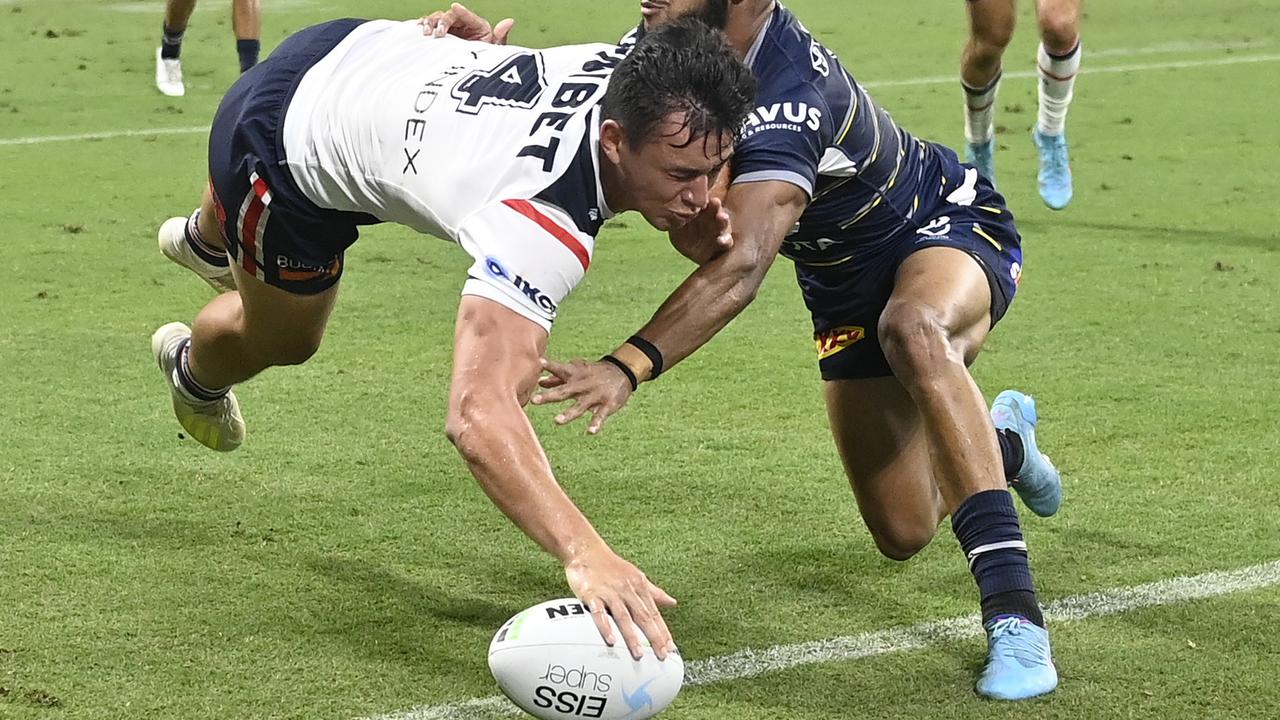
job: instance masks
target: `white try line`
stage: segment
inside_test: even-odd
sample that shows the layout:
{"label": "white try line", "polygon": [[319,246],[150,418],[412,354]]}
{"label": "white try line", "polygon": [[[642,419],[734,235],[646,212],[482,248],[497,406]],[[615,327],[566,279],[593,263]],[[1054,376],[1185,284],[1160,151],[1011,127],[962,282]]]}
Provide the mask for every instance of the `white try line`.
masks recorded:
{"label": "white try line", "polygon": [[[208,132],[208,126],[193,126],[146,129],[135,129],[71,134],[0,138],[0,146],[22,146],[61,142],[103,140],[119,138],[170,135],[199,134]],[[1093,75],[1158,70],[1180,69],[1274,62],[1280,61],[1280,54],[1247,55],[1208,59],[1135,64],[1081,69],[1081,74]],[[953,84],[959,83],[956,75],[949,75],[866,82],[861,84],[868,89],[930,85]],[[1005,78],[1012,79],[1036,77],[1036,71],[1013,71],[1004,73]]]}
{"label": "white try line", "polygon": [[[979,637],[983,633],[977,614],[856,635],[738,652],[689,662],[686,667],[686,686],[704,686],[739,680],[809,665],[826,664],[924,648],[953,640]],[[1137,609],[1178,604],[1280,585],[1280,560],[1235,570],[1211,572],[1194,576],[1182,576],[1141,585],[1063,598],[1047,604],[1043,610],[1048,621],[1059,623],[1115,614]],[[369,717],[362,720],[478,720],[521,713],[504,696],[492,696],[441,705],[415,707],[408,710]]]}

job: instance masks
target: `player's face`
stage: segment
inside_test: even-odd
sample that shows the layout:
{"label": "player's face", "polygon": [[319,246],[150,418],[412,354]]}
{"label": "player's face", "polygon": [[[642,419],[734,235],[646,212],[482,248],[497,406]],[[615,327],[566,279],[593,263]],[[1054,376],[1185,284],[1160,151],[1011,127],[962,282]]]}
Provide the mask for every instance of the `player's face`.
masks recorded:
{"label": "player's face", "polygon": [[709,136],[691,138],[690,130],[676,116],[661,124],[647,141],[637,146],[631,146],[623,140],[617,145],[616,155],[619,174],[627,185],[630,206],[642,214],[651,225],[660,230],[666,231],[686,225],[707,206],[714,181],[732,153],[732,137],[728,132],[718,138]]}
{"label": "player's face", "polygon": [[727,18],[729,0],[641,0],[640,6],[645,28],[651,29],[672,19],[696,14],[705,22],[715,28],[723,29]]}

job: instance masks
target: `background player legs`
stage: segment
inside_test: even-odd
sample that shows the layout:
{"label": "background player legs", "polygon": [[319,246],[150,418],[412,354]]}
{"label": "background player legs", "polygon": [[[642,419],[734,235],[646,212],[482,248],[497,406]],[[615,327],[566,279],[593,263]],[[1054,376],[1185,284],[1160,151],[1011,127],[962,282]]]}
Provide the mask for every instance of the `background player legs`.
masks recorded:
{"label": "background player legs", "polygon": [[1033,138],[1040,153],[1039,190],[1043,200],[1052,209],[1064,209],[1072,198],[1072,182],[1065,133],[1065,122],[1081,60],[1080,31],[1081,0],[1037,0],[1037,16],[1041,40],[1037,54],[1039,82],[1037,123]]}
{"label": "background player legs", "polygon": [[966,159],[994,184],[994,128],[995,104],[1002,71],[1002,56],[1012,37],[1016,22],[1016,0],[970,0],[966,3],[969,19],[969,37],[962,53],[961,64],[961,79],[965,97],[965,121]]}
{"label": "background player legs", "polygon": [[170,96],[181,96],[185,94],[185,88],[181,66],[180,55],[185,33],[197,0],[167,0],[165,10],[162,32],[162,42],[156,53],[155,80],[156,87],[164,94]]}
{"label": "background player legs", "polygon": [[244,72],[257,63],[260,52],[261,26],[261,17],[260,0],[233,0],[232,10],[233,20],[233,29],[235,34],[241,72]]}

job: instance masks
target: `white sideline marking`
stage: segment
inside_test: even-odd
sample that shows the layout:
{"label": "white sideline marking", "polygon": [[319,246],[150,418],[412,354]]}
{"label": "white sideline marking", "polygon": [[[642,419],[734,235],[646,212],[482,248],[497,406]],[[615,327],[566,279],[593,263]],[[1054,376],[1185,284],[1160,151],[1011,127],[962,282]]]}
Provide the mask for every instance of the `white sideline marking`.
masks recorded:
{"label": "white sideline marking", "polygon": [[[195,134],[208,132],[208,126],[105,131],[77,134],[51,135],[8,138],[0,138],[0,146],[12,146],[33,145],[56,142],[95,140],[143,136]],[[1264,54],[1260,55],[1195,60],[1134,64],[1082,69],[1080,74],[1104,74],[1154,70],[1179,69],[1273,62],[1280,61],[1280,54]],[[866,88],[881,88],[947,84],[958,84],[958,75],[947,75],[894,80],[872,81],[861,83]],[[1036,76],[1036,71],[1013,71],[1004,73],[1005,78],[1031,78]]]}
{"label": "white sideline marking", "polygon": [[[690,662],[686,667],[686,686],[704,686],[744,679],[808,665],[833,663],[922,648],[948,641],[982,636],[979,617],[975,614],[862,634],[732,653]],[[1044,609],[1047,620],[1058,623],[1116,614],[1136,609],[1171,605],[1280,585],[1280,560],[1229,571],[1216,571],[1194,576],[1182,576],[1141,585],[1067,597],[1047,604]],[[496,715],[516,715],[520,712],[504,696],[491,696],[440,705],[417,707],[407,710],[369,717],[362,720],[478,720]]]}

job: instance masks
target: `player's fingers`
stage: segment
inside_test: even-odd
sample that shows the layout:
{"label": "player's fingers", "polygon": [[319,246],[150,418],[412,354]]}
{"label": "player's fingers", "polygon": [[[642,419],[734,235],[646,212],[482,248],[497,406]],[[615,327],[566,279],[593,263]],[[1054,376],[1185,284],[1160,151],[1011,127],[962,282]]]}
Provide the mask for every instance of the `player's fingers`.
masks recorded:
{"label": "player's fingers", "polygon": [[541,365],[543,370],[565,381],[571,380],[574,373],[574,368],[572,363],[563,363],[546,358],[542,358]]}
{"label": "player's fingers", "polygon": [[443,38],[447,36],[449,31],[453,24],[454,18],[451,11],[446,11],[437,19],[432,36],[435,38]]}
{"label": "player's fingers", "polygon": [[605,602],[597,596],[586,601],[593,620],[597,628],[607,645],[612,646],[616,641],[612,624],[609,622]]}
{"label": "player's fingers", "polygon": [[503,45],[507,44],[508,38],[515,22],[511,17],[498,22],[493,31],[494,39],[494,44]]}
{"label": "player's fingers", "polygon": [[577,397],[572,387],[563,381],[560,381],[560,383],[541,392],[534,396],[533,402],[538,405],[552,404],[562,402]]}
{"label": "player's fingers", "polygon": [[658,607],[672,607],[678,604],[677,600],[660,587],[650,581],[649,586],[649,593]]}
{"label": "player's fingers", "polygon": [[627,604],[619,599],[609,604],[609,610],[623,637],[625,643],[633,658],[639,660],[643,654],[643,645],[641,639],[641,631],[637,628]]}
{"label": "player's fingers", "polygon": [[661,614],[650,596],[646,593],[639,593],[636,598],[637,606],[631,611],[633,621],[644,634],[659,660],[664,660],[672,644],[672,637]]}
{"label": "player's fingers", "polygon": [[565,425],[574,421],[588,411],[589,407],[585,402],[579,401],[564,411],[557,415],[554,419],[557,425]]}
{"label": "player's fingers", "polygon": [[606,419],[610,414],[606,406],[598,406],[592,410],[592,416],[587,428],[587,433],[594,436],[600,432]]}
{"label": "player's fingers", "polygon": [[545,375],[540,377],[538,383],[540,387],[547,388],[552,388],[557,387],[563,384],[565,381],[553,375]]}

